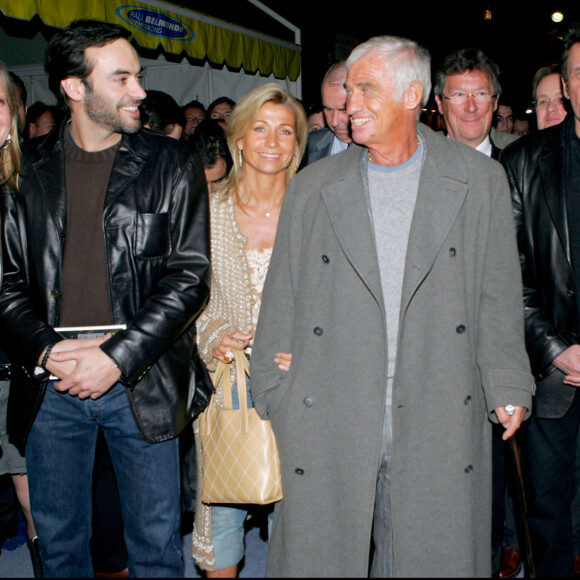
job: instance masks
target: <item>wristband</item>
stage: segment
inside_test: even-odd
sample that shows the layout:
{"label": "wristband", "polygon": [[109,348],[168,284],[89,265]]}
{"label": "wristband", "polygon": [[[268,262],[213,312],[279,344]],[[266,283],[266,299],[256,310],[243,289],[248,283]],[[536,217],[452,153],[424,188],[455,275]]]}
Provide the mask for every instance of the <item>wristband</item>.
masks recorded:
{"label": "wristband", "polygon": [[56,344],[56,342],[51,344],[47,347],[41,363],[40,367],[45,370],[47,369],[45,367],[49,357],[53,348]]}

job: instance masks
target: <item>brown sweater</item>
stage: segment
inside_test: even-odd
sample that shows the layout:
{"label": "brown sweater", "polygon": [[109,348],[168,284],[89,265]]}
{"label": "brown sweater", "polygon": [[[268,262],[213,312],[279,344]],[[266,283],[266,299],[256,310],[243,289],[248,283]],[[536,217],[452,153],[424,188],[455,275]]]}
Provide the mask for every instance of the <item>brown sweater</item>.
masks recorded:
{"label": "brown sweater", "polygon": [[108,291],[103,224],[104,201],[113,164],[120,144],[98,152],[88,152],[78,147],[67,130],[64,145],[67,212],[65,247],[62,274],[62,303],[60,321],[60,326],[97,325],[105,325],[113,322]]}

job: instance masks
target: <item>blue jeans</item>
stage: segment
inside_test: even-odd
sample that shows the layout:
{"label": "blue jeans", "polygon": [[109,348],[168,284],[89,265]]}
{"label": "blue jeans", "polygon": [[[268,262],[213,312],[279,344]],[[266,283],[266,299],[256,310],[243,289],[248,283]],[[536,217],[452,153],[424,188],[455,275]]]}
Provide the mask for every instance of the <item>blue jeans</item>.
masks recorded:
{"label": "blue jeans", "polygon": [[[214,552],[216,570],[227,568],[238,564],[244,556],[244,536],[245,532],[244,525],[251,505],[223,505],[213,504],[211,509],[212,541]],[[270,537],[273,521],[273,503],[268,514],[268,534]]]}
{"label": "blue jeans", "polygon": [[89,543],[92,533],[92,476],[98,430],[101,426],[107,442],[118,482],[131,577],[184,577],[184,570],[180,529],[180,487],[178,439],[152,444],[145,441],[136,425],[124,387],[119,383],[99,399],[81,399],[55,390],[50,382],[41,408],[31,430],[26,449],[31,506],[38,536],[45,577],[90,577],[94,576]]}

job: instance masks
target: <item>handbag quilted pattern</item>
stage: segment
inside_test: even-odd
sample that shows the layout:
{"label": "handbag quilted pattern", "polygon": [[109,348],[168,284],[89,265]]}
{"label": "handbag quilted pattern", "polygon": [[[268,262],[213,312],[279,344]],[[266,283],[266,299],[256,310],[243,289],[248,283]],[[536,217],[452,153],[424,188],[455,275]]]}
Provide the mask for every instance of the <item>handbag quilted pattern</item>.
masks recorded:
{"label": "handbag quilted pattern", "polygon": [[281,467],[275,438],[270,422],[261,419],[254,408],[248,408],[247,396],[246,373],[249,377],[249,363],[244,353],[235,352],[236,377],[240,404],[240,409],[233,409],[232,399],[233,383],[229,365],[219,362],[214,378],[216,388],[221,380],[224,396],[224,407],[217,406],[213,397],[208,407],[200,416],[200,429],[202,445],[203,481],[201,500],[205,503],[223,503],[242,504],[247,503],[266,504],[282,500]]}

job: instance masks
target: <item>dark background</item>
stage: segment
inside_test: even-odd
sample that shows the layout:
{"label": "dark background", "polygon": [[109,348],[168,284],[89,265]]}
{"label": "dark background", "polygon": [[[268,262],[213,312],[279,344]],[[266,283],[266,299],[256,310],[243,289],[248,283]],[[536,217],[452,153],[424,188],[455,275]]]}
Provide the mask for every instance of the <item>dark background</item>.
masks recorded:
{"label": "dark background", "polygon": [[[445,53],[452,49],[467,46],[477,46],[497,62],[502,72],[501,79],[504,96],[523,107],[531,103],[531,84],[534,73],[541,66],[559,62],[561,51],[561,39],[570,23],[580,21],[580,0],[568,1],[548,1],[537,3],[504,0],[492,2],[466,0],[462,2],[416,2],[410,1],[388,2],[340,1],[327,3],[301,0],[286,1],[262,0],[264,4],[302,30],[302,57],[303,101],[306,106],[319,99],[320,82],[324,73],[330,64],[347,56],[353,47],[373,36],[386,34],[411,38],[430,50],[434,70]],[[245,0],[236,1],[174,0],[175,4],[275,36],[293,41],[293,34]],[[566,15],[562,24],[554,24],[549,17],[556,8]],[[491,10],[492,19],[487,22],[484,18],[485,9]]]}

